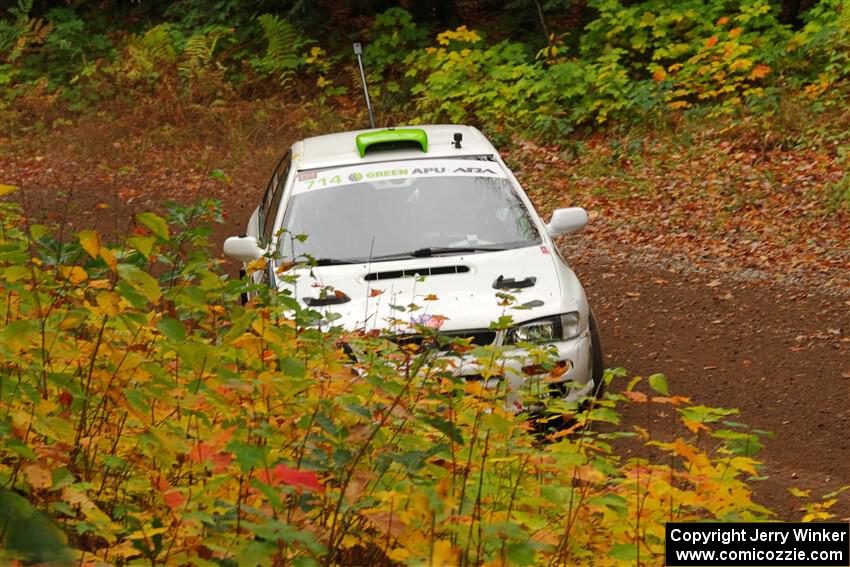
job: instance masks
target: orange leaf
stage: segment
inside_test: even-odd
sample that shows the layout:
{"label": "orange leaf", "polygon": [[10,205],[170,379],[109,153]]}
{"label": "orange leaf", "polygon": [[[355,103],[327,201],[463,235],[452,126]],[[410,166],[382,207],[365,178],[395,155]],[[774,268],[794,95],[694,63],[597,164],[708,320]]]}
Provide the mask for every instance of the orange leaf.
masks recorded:
{"label": "orange leaf", "polygon": [[374,289],[370,289],[369,296],[370,297],[374,297],[379,296],[384,293],[384,290],[380,290],[376,289],[372,288]]}
{"label": "orange leaf", "polygon": [[678,438],[670,445],[674,453],[685,458],[689,461],[693,462],[698,454],[695,449],[680,438]]}
{"label": "orange leaf", "polygon": [[713,36],[706,40],[706,46],[707,48],[711,48],[715,46],[717,44],[718,40],[717,36]]}
{"label": "orange leaf", "polygon": [[626,391],[621,393],[632,401],[639,403],[646,403],[648,398],[646,394],[636,391]]}
{"label": "orange leaf", "polygon": [[232,426],[228,428],[223,430],[214,437],[211,442],[213,446],[220,448],[224,446],[232,437],[233,434],[236,429],[236,426]]}
{"label": "orange leaf", "polygon": [[229,466],[233,459],[232,454],[228,453],[216,453],[211,456],[211,460],[214,465],[212,469],[212,472],[217,474],[223,471]]}
{"label": "orange leaf", "polygon": [[25,466],[23,470],[31,486],[37,489],[45,489],[52,486],[52,477],[49,469],[38,463],[34,463]]}
{"label": "orange leaf", "polygon": [[662,81],[666,78],[667,74],[665,70],[663,68],[659,67],[655,71],[654,70],[652,75],[654,80],[657,82],[661,82]]}
{"label": "orange leaf", "polygon": [[771,71],[771,67],[767,65],[763,64],[759,64],[754,67],[750,74],[750,78],[756,80],[754,79],[759,79],[768,75]]}
{"label": "orange leaf", "polygon": [[429,294],[423,298],[426,301],[433,301],[438,300],[438,296],[434,294]]}
{"label": "orange leaf", "polygon": [[696,433],[702,430],[708,431],[709,429],[707,426],[700,422],[688,419],[683,419],[684,424],[691,432]]}
{"label": "orange leaf", "polygon": [[181,506],[182,506],[186,499],[177,489],[172,489],[162,494],[163,499],[166,504],[173,510],[175,510]]}

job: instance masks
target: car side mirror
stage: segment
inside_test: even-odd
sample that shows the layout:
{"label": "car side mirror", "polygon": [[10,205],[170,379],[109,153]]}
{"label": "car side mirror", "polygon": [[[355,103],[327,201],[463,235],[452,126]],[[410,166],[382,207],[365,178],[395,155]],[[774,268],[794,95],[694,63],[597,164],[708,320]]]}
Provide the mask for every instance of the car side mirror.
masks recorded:
{"label": "car side mirror", "polygon": [[588,221],[588,215],[585,209],[578,207],[556,209],[553,213],[550,222],[545,226],[552,237],[576,232],[584,228]]}
{"label": "car side mirror", "polygon": [[248,262],[259,259],[264,255],[266,251],[260,247],[256,237],[250,236],[231,236],[226,239],[223,246],[224,254],[236,260],[244,262]]}

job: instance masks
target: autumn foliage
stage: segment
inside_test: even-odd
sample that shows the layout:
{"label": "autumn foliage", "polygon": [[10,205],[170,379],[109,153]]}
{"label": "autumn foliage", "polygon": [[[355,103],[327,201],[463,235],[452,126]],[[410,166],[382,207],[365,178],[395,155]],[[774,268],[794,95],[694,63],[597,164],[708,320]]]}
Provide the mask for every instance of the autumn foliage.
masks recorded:
{"label": "autumn foliage", "polygon": [[[4,560],[213,565],[374,563],[523,565],[551,561],[596,565],[662,561],[665,520],[752,520],[769,518],[771,512],[752,502],[749,481],[759,474],[757,435],[726,419],[735,411],[706,408],[669,394],[664,376],[651,376],[645,392],[635,388],[640,379],[584,409],[554,405],[559,418],[571,413],[573,425],[544,433],[525,416],[507,413],[497,393],[451,378],[429,351],[319,325],[319,316],[287,296],[259,291],[255,304],[244,307],[237,301],[246,284],[226,278],[206,247],[206,224],[219,216],[214,203],[172,208],[168,220],[150,213],[137,216],[135,229],[122,245],[109,245],[87,230],[71,242],[56,241],[46,227],[29,224],[13,203],[1,202],[0,209],[0,517]],[[673,436],[660,441],[641,428],[619,432],[619,404],[664,404],[680,416]],[[648,450],[631,459],[619,456],[612,446],[625,441]],[[472,351],[499,373],[498,352],[477,346]],[[343,342],[358,352],[356,363],[346,354]],[[608,372],[609,382],[624,373]]]}

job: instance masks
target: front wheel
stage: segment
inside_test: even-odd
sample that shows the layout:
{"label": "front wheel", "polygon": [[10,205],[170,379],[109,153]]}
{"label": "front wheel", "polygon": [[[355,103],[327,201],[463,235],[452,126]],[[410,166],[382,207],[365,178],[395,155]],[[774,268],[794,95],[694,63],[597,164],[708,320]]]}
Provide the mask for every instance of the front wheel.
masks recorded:
{"label": "front wheel", "polygon": [[589,374],[594,384],[593,396],[596,398],[601,398],[605,391],[604,376],[604,360],[601,339],[595,318],[591,310],[589,313],[589,327],[591,338],[591,349]]}

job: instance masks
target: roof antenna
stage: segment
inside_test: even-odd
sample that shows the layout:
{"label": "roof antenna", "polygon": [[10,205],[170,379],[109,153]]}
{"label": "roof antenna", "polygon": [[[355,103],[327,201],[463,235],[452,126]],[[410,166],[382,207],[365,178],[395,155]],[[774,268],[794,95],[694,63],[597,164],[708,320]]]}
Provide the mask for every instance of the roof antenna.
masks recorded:
{"label": "roof antenna", "polygon": [[361,79],[363,86],[366,103],[368,111],[371,128],[375,128],[376,126],[368,89],[364,68],[362,61],[362,47],[360,43],[353,43],[353,51],[357,58]]}
{"label": "roof antenna", "polygon": [[463,137],[462,133],[457,132],[459,133],[454,133],[453,137],[454,147],[457,149],[461,149],[461,142]]}

